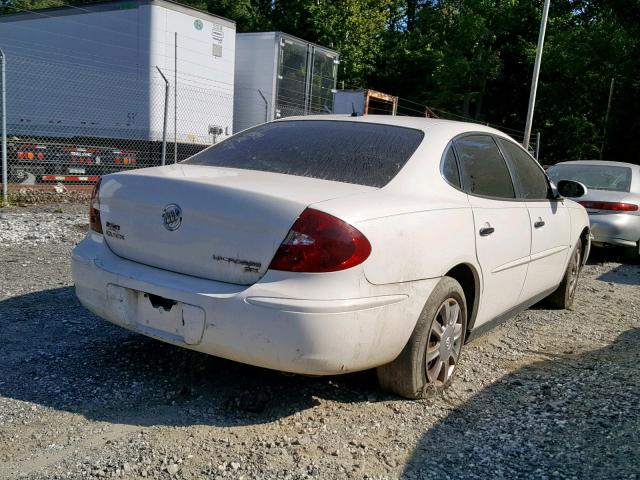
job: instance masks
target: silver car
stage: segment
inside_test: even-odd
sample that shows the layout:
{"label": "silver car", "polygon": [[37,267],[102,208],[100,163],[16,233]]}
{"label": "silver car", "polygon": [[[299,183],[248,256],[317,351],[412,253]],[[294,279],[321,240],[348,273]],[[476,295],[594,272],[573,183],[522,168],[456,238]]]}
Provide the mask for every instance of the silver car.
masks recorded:
{"label": "silver car", "polygon": [[607,161],[571,161],[558,163],[547,170],[550,179],[556,184],[562,180],[570,180],[582,183],[587,189],[586,194],[580,197],[578,202],[586,208],[589,215],[594,245],[625,247],[632,258],[636,260],[640,258],[640,166],[628,163]]}

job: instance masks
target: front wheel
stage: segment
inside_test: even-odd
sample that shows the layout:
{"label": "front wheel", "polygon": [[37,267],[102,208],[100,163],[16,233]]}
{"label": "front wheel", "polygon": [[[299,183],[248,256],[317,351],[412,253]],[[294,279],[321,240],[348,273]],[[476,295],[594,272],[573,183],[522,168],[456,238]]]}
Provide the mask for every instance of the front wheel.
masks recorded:
{"label": "front wheel", "polygon": [[557,289],[543,301],[544,305],[552,308],[563,309],[570,309],[573,305],[579,277],[582,265],[582,242],[579,241],[573,251],[562,281]]}
{"label": "front wheel", "polygon": [[467,308],[464,293],[459,283],[451,277],[443,277],[437,285],[427,301],[410,338],[400,355],[391,363],[378,367],[377,372],[380,385],[383,389],[410,399],[422,398],[431,391],[443,390],[449,386],[456,374],[465,337],[467,322]]}

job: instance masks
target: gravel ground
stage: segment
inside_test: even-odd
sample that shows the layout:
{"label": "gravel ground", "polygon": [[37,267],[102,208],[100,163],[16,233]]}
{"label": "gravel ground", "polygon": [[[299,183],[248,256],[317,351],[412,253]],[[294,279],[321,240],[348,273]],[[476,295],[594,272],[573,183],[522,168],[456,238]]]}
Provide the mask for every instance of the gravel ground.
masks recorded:
{"label": "gravel ground", "polygon": [[336,478],[481,478],[640,478],[640,266],[620,264],[612,253],[598,251],[584,270],[573,311],[529,310],[504,324],[466,347],[460,375],[446,393],[421,401],[405,401],[379,392],[372,371],[324,379],[287,376],[177,348],[120,329],[86,312],[75,299],[69,269],[69,253],[87,229],[86,207],[67,204],[0,210],[0,478],[59,479],[116,477],[169,479]]}

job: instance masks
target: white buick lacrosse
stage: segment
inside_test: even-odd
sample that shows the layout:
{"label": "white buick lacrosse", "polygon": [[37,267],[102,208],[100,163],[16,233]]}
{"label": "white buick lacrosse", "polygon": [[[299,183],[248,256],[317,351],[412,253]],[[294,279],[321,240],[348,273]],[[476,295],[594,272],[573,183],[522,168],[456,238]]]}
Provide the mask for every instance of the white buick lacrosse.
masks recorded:
{"label": "white buick lacrosse", "polygon": [[558,309],[571,307],[579,275],[590,248],[589,220],[583,206],[562,197],[563,190],[576,197],[587,192],[583,184],[565,181],[556,189],[534,158],[503,133],[480,125],[431,119],[387,116],[318,116],[281,120],[248,129],[177,164],[106,175],[95,188],[90,209],[90,231],[73,252],[72,266],[77,295],[83,305],[108,321],[159,340],[244,363],[301,374],[331,375],[376,367],[382,388],[415,399],[429,390],[447,388],[455,374],[465,342],[499,320],[505,319],[541,300]]}

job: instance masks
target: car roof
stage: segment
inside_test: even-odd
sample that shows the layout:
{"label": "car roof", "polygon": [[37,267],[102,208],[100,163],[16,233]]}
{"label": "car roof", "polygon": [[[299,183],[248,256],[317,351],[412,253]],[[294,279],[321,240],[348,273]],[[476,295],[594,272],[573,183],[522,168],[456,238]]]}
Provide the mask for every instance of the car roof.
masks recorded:
{"label": "car roof", "polygon": [[349,114],[325,114],[321,115],[314,115],[287,117],[276,121],[306,120],[319,120],[342,121],[382,124],[417,129],[421,130],[425,132],[436,130],[440,133],[447,131],[453,136],[467,132],[483,132],[498,135],[504,137],[508,137],[508,135],[498,130],[478,123],[464,122],[449,120],[420,117],[382,115],[364,115],[352,116]]}

